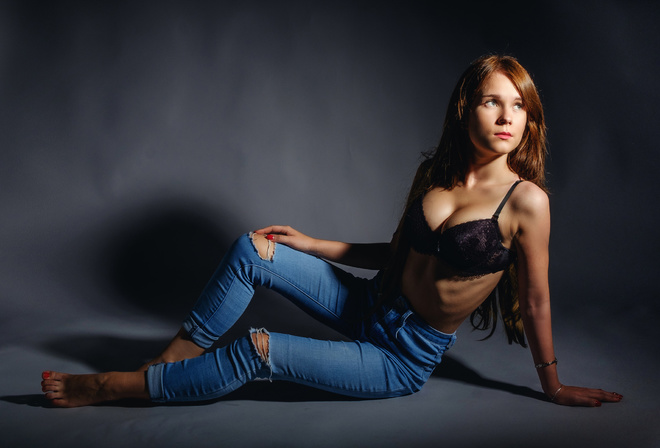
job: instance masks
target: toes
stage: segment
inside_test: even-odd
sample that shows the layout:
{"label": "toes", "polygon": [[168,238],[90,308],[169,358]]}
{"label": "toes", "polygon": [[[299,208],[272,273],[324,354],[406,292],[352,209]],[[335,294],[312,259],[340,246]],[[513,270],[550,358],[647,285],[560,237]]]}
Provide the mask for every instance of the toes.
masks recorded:
{"label": "toes", "polygon": [[63,394],[59,391],[44,391],[45,393],[44,395],[46,399],[47,399],[54,403],[57,401],[61,401],[63,398]]}
{"label": "toes", "polygon": [[52,404],[53,405],[59,407],[69,407],[66,399],[59,395],[54,393],[47,393],[46,395],[45,393],[45,398],[49,400]]}
{"label": "toes", "polygon": [[55,380],[61,380],[70,375],[57,372],[53,371],[49,371],[50,375],[50,379]]}
{"label": "toes", "polygon": [[67,375],[62,373],[53,371],[43,371],[41,375],[42,379],[45,380],[60,380],[62,379]]}
{"label": "toes", "polygon": [[57,390],[60,384],[61,383],[51,380],[43,380],[41,383],[43,393],[44,392],[53,391]]}
{"label": "toes", "polygon": [[61,395],[63,383],[62,380],[66,375],[58,372],[50,371],[43,371],[41,377],[42,375],[42,379],[41,386],[42,392],[46,393],[46,398],[51,399],[56,398]]}

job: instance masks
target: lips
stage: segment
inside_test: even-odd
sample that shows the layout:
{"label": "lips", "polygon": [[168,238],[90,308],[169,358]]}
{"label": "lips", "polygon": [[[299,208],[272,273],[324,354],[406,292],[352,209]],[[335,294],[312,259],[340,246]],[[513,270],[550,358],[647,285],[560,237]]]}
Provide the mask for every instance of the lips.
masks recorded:
{"label": "lips", "polygon": [[512,136],[509,132],[500,132],[495,134],[495,135],[501,139],[507,140],[513,137]]}

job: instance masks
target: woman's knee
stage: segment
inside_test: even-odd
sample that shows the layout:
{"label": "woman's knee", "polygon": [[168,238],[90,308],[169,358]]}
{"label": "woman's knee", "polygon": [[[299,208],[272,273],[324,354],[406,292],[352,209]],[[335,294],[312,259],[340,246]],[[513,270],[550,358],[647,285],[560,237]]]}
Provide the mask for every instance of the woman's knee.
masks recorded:
{"label": "woman's knee", "polygon": [[264,235],[251,233],[243,234],[234,241],[226,254],[226,260],[244,260],[253,259],[256,254],[261,260],[272,261],[275,251],[275,243],[266,239]]}
{"label": "woman's knee", "polygon": [[266,235],[258,234],[251,232],[249,236],[251,240],[253,247],[261,259],[267,261],[273,261],[274,256],[275,252],[276,243],[273,242],[266,238]]}
{"label": "woman's knee", "polygon": [[251,337],[253,345],[262,361],[267,364],[270,364],[269,349],[269,334],[265,329],[261,329],[251,331]]}

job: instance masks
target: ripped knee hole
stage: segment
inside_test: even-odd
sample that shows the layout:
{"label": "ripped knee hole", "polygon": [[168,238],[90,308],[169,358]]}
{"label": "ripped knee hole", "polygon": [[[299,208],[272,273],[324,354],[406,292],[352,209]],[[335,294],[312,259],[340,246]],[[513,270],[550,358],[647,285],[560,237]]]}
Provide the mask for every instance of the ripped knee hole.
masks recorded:
{"label": "ripped knee hole", "polygon": [[262,332],[255,332],[251,334],[251,338],[254,346],[262,361],[268,364],[269,362],[269,334]]}
{"label": "ripped knee hole", "polygon": [[266,235],[251,233],[250,236],[253,244],[260,258],[267,261],[273,261],[274,256],[275,252],[276,243],[271,241],[266,238]]}

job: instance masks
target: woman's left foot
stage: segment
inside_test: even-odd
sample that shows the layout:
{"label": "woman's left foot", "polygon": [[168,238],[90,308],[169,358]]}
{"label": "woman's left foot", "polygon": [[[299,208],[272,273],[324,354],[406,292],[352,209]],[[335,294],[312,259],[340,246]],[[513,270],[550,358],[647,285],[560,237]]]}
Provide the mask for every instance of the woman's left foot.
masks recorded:
{"label": "woman's left foot", "polygon": [[75,407],[128,398],[149,399],[143,372],[113,372],[97,374],[73,375],[51,371],[44,371],[42,375],[41,386],[46,398],[50,400],[53,405],[60,407]]}

